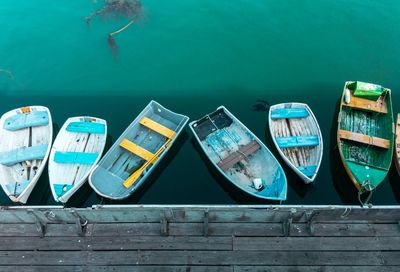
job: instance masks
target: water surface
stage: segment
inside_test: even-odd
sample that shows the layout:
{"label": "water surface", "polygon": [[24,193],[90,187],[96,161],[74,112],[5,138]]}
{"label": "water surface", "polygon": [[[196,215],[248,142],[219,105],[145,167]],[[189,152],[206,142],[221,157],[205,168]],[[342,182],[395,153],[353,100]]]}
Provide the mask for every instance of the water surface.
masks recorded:
{"label": "water surface", "polygon": [[[50,108],[56,130],[69,116],[88,115],[101,117],[109,121],[109,147],[152,98],[173,110],[197,119],[223,104],[266,143],[277,156],[267,129],[265,112],[254,111],[252,107],[259,98],[274,103],[297,101],[309,104],[317,117],[324,137],[325,151],[321,169],[314,185],[306,186],[284,165],[289,183],[287,204],[357,204],[356,191],[344,172],[336,147],[335,138],[338,103],[345,80],[358,80],[377,83],[393,90],[394,113],[399,111],[399,98],[400,28],[397,27],[400,8],[398,1],[342,0],[288,0],[284,1],[206,0],[167,1],[143,0],[144,12],[141,20],[115,38],[119,47],[118,57],[114,57],[107,43],[107,34],[123,26],[126,21],[96,19],[87,27],[83,19],[101,5],[101,1],[82,0],[78,1],[23,0],[19,1],[2,0],[0,4],[0,18],[2,33],[0,41],[0,69],[7,69],[13,73],[14,80],[0,71],[0,112],[26,105],[41,104]],[[143,190],[125,201],[111,203],[196,204],[264,203],[231,191],[229,184],[212,169],[187,130]],[[400,179],[393,166],[388,177],[378,188],[371,201],[375,204],[397,204],[400,200]],[[54,204],[49,187],[46,169],[27,204]],[[71,206],[83,206],[109,202],[98,197],[87,185],[67,204]],[[0,205],[12,204],[1,191]]]}

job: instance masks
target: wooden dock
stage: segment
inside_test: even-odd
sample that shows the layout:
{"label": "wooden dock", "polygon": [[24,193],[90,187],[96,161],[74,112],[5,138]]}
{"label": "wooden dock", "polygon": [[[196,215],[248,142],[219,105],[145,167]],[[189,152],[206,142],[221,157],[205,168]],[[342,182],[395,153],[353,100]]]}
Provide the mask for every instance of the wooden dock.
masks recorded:
{"label": "wooden dock", "polygon": [[400,206],[384,206],[368,208],[337,206],[149,206],[96,206],[78,209],[51,207],[1,207],[0,212],[0,271],[94,271],[146,271],[219,271],[223,272],[268,271],[358,271],[400,271]]}

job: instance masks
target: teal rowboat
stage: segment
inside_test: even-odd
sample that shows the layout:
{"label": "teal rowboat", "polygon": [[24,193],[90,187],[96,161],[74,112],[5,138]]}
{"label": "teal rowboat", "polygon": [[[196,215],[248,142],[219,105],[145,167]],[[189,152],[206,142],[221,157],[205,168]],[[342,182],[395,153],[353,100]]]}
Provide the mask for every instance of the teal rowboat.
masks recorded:
{"label": "teal rowboat", "polygon": [[[362,204],[368,202],[372,191],[383,181],[387,174],[391,164],[394,144],[394,133],[391,94],[390,90],[377,85],[348,80],[345,84],[341,101],[338,123],[337,141],[341,158],[347,173],[359,192],[359,199]],[[361,195],[365,193],[369,193],[367,200],[361,201]]]}
{"label": "teal rowboat", "polygon": [[264,144],[243,124],[230,112],[225,107],[221,106],[215,111],[196,121],[190,123],[190,128],[201,147],[211,162],[221,174],[235,186],[241,190],[255,197],[264,199],[275,200],[286,200],[287,190],[287,183],[285,173],[276,159]]}
{"label": "teal rowboat", "polygon": [[123,199],[128,197],[142,185],[166,154],[184,128],[189,119],[188,117],[171,111],[162,106],[155,101],[151,101],[131,124],[127,128],[101,160],[91,173],[89,177],[89,183],[94,190],[100,195],[112,199]]}

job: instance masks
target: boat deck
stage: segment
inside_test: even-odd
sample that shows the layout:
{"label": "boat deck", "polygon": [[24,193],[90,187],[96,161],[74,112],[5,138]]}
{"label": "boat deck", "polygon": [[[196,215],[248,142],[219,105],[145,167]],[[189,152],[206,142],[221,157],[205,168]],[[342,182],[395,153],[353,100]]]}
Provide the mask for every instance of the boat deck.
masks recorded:
{"label": "boat deck", "polygon": [[193,271],[393,271],[400,271],[400,206],[366,208],[337,206],[143,206],[134,206],[97,206],[79,209],[50,207],[25,207],[9,208],[3,207],[0,211],[0,271]]}

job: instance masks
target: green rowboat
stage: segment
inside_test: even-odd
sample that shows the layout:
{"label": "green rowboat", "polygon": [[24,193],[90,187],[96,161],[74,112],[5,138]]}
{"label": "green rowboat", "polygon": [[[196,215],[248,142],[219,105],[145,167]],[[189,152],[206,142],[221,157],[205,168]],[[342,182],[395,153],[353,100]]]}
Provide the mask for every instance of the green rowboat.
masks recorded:
{"label": "green rowboat", "polygon": [[[343,94],[340,105],[337,139],[340,155],[345,168],[350,178],[358,190],[359,200],[363,205],[368,202],[372,192],[385,178],[391,165],[394,142],[393,115],[392,108],[391,93],[390,89],[384,88],[378,85],[354,81],[349,81],[345,83]],[[361,195],[365,193],[370,193],[365,201],[361,201]]]}

